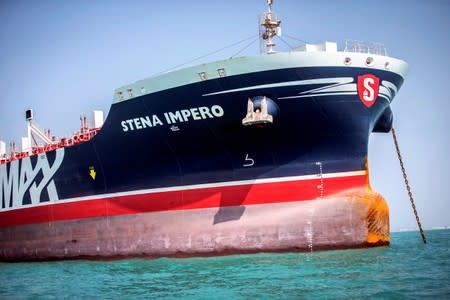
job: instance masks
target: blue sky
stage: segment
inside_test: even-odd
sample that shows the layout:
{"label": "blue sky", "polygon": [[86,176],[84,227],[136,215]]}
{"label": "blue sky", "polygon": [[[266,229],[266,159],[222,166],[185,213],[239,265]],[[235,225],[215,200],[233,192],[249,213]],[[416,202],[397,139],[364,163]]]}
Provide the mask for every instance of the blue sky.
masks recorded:
{"label": "blue sky", "polygon": [[[226,1],[123,1],[89,0],[71,1],[43,0],[39,1],[3,0],[0,4],[0,139],[8,142],[14,140],[19,143],[20,137],[27,134],[23,111],[33,107],[37,123],[43,128],[51,128],[57,136],[68,135],[79,127],[79,115],[99,109],[108,112],[114,88],[145,78],[238,41],[257,34],[257,15],[266,9],[266,0]],[[336,41],[342,50],[345,38],[383,43],[391,56],[403,59],[409,63],[411,72],[393,103],[394,121],[416,203],[423,224],[426,228],[450,225],[449,158],[450,149],[449,126],[450,107],[448,93],[450,82],[450,1],[441,0],[417,1],[412,0],[380,1],[347,0],[335,1],[317,0],[313,1],[275,0],[274,10],[282,19],[284,41],[294,46],[299,44],[291,36],[312,43],[324,41]],[[391,211],[391,229],[416,228],[390,134],[373,134],[370,141],[369,156],[372,184],[388,201]],[[200,63],[229,57],[241,49],[246,43],[195,62]],[[257,55],[259,50],[258,43],[254,43],[239,55]],[[278,50],[286,50],[287,46],[280,40]]]}

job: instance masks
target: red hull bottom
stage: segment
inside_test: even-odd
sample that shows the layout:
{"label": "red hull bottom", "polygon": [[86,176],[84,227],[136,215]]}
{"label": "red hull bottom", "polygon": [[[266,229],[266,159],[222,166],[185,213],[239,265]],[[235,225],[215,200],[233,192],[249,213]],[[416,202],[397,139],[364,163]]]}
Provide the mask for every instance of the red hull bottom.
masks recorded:
{"label": "red hull bottom", "polygon": [[309,251],[389,245],[389,212],[385,201],[379,194],[371,192],[361,192],[350,196],[346,195],[314,200],[293,202],[170,211],[123,215],[23,225],[0,229],[0,261],[11,261],[67,259],[85,258],[102,259],[133,257],[179,257],[221,255],[239,253],[298,251]]}

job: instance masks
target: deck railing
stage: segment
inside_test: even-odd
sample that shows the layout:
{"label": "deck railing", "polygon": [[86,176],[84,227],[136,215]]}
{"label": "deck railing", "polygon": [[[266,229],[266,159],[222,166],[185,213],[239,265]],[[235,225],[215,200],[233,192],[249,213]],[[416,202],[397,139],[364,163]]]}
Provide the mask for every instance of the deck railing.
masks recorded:
{"label": "deck railing", "polygon": [[385,47],[383,44],[360,41],[354,40],[346,40],[345,43],[345,47],[344,52],[352,52],[363,53],[374,54],[378,55],[387,56],[387,52]]}

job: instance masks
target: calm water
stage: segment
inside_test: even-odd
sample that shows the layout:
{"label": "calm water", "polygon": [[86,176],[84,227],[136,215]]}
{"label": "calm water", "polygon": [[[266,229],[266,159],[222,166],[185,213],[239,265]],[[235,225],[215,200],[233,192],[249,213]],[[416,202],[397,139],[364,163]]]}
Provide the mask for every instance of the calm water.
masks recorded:
{"label": "calm water", "polygon": [[435,230],[426,232],[429,244],[423,246],[418,232],[392,233],[392,246],[387,248],[300,253],[243,255],[209,258],[177,259],[159,259],[155,260],[135,259],[108,262],[88,261],[78,261],[31,263],[0,263],[0,299],[109,299],[126,298],[139,299],[148,298],[237,299],[258,298],[262,299],[337,298],[425,298],[450,299],[450,230]]}

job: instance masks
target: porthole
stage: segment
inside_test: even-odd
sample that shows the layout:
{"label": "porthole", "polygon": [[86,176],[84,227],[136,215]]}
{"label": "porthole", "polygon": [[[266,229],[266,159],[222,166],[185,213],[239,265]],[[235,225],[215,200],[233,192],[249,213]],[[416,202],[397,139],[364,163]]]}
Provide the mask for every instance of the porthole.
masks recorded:
{"label": "porthole", "polygon": [[373,57],[367,57],[366,61],[366,65],[368,66],[372,66],[374,65],[374,61]]}
{"label": "porthole", "polygon": [[202,72],[198,73],[198,74],[200,78],[200,79],[204,81],[208,79],[208,78],[205,72]]}
{"label": "porthole", "polygon": [[351,58],[350,57],[346,57],[344,60],[344,64],[346,65],[350,65],[351,63]]}
{"label": "porthole", "polygon": [[127,89],[128,94],[129,98],[132,98],[133,97],[133,93],[132,89]]}
{"label": "porthole", "polygon": [[385,69],[390,69],[390,64],[391,63],[387,62],[385,64]]}
{"label": "porthole", "polygon": [[219,77],[226,77],[226,73],[224,68],[219,68],[221,69],[217,69],[217,70]]}

